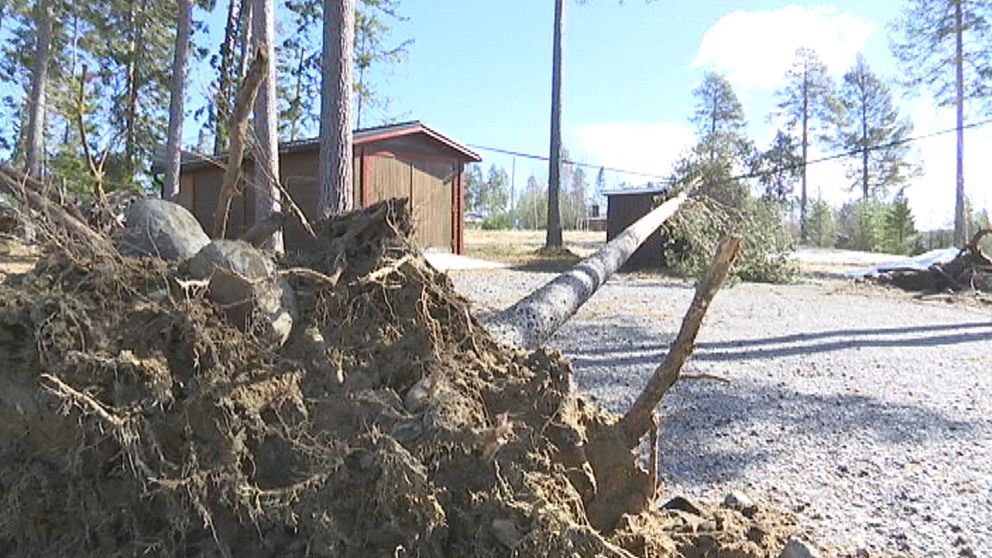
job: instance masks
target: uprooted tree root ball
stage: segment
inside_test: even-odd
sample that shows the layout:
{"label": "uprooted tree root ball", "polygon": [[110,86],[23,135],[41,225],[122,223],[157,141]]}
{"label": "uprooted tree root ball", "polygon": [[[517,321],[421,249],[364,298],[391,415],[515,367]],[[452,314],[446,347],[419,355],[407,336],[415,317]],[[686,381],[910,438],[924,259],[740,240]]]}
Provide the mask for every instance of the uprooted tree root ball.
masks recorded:
{"label": "uprooted tree root ball", "polygon": [[[587,521],[584,498],[596,491],[596,473],[580,456],[589,433],[618,419],[581,399],[570,386],[571,365],[554,351],[523,352],[496,344],[470,314],[468,304],[409,245],[410,216],[403,205],[393,201],[320,224],[314,250],[279,262],[299,299],[300,314],[289,341],[279,350],[226,323],[223,313],[178,266],[155,259],[86,258],[65,250],[52,251],[33,271],[0,286],[0,556],[220,556],[225,557],[354,556],[776,556],[796,527],[788,520],[765,510],[704,509],[697,514],[651,507],[598,531]],[[622,458],[633,468],[636,457]]]}

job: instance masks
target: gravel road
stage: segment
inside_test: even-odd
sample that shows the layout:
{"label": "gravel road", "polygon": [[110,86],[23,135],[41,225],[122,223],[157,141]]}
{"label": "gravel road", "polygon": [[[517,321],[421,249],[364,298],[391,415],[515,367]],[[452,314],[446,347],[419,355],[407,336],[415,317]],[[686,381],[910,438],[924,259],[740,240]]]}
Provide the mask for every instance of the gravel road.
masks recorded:
{"label": "gravel road", "polygon": [[[704,380],[682,382],[664,399],[660,466],[668,493],[719,499],[733,488],[795,513],[826,542],[856,556],[992,556],[992,309],[931,302],[838,281],[786,286],[742,284],[719,293],[685,372],[715,374],[731,380],[730,384]],[[612,410],[625,411],[662,358],[693,295],[690,284],[661,278],[619,277],[607,284],[551,341],[573,359],[578,383],[590,396]],[[547,274],[504,270],[451,273],[457,289],[483,309],[504,307],[551,277]]]}

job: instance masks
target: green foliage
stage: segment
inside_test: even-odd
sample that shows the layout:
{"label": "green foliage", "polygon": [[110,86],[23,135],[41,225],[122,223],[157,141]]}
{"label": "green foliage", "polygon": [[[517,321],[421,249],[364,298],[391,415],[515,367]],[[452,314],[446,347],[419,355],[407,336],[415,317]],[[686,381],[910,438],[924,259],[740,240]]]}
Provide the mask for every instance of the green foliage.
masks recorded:
{"label": "green foliage", "polygon": [[885,250],[890,253],[899,254],[911,254],[917,246],[917,234],[914,218],[908,204],[908,200],[902,196],[898,196],[888,208],[885,215],[884,235],[885,239]]}
{"label": "green foliage", "polygon": [[753,198],[748,183],[734,177],[735,171],[753,159],[753,149],[745,134],[744,114],[729,83],[718,74],[707,74],[703,85],[696,90],[697,107],[693,121],[697,123],[698,144],[676,164],[674,175],[677,183],[685,183],[698,178],[702,184],[689,200],[663,227],[662,260],[668,268],[682,275],[699,276],[709,267],[720,239],[732,233],[744,238],[743,247],[731,272],[732,276],[748,281],[771,282],[788,282],[798,273],[798,266],[788,257],[793,245],[791,236],[784,225],[781,207],[775,200]]}
{"label": "green foliage", "polygon": [[504,212],[486,217],[481,224],[481,229],[486,230],[504,230],[509,229],[513,226],[511,213],[507,212]]}
{"label": "green foliage", "polygon": [[835,220],[833,208],[825,201],[821,199],[816,199],[810,206],[807,221],[807,229],[808,241],[814,246],[826,248],[831,248],[835,246],[837,241],[837,224]]}
{"label": "green foliage", "polygon": [[704,196],[689,199],[663,229],[663,256],[667,268],[683,276],[699,277],[708,269],[720,239],[732,233],[744,238],[742,249],[731,271],[731,276],[746,281],[782,283],[793,281],[798,273],[798,267],[788,254],[795,248],[791,236],[783,225],[781,209],[774,201],[763,199],[749,199],[740,207],[729,207]]}
{"label": "green foliage", "polygon": [[904,185],[919,172],[910,160],[911,147],[907,140],[914,129],[908,117],[902,117],[896,107],[890,87],[871,70],[863,56],[859,55],[855,64],[845,75],[839,96],[834,104],[832,119],[834,126],[833,133],[826,138],[829,144],[842,151],[858,153],[848,158],[847,173],[852,189],[860,188],[863,197],[884,193]]}
{"label": "green foliage", "polygon": [[519,227],[530,230],[537,230],[546,228],[547,220],[547,191],[546,186],[539,183],[536,177],[532,175],[528,179],[526,187],[517,203],[515,211],[515,220]]}
{"label": "green foliage", "polygon": [[758,181],[763,190],[763,197],[777,202],[785,207],[791,207],[793,200],[793,192],[801,174],[802,158],[792,137],[780,130],[776,134],[775,138],[769,149],[756,157],[753,164],[753,172],[758,173]]}
{"label": "green foliage", "polygon": [[[992,93],[987,79],[992,71],[992,51],[987,46],[992,43],[992,9],[988,0],[908,0],[902,16],[893,27],[892,50],[902,69],[900,76],[907,91],[916,95],[928,88],[941,106],[953,106],[956,99],[956,36],[960,31],[963,41],[964,99],[988,99]],[[962,26],[957,25],[955,14],[956,5],[962,9]]]}

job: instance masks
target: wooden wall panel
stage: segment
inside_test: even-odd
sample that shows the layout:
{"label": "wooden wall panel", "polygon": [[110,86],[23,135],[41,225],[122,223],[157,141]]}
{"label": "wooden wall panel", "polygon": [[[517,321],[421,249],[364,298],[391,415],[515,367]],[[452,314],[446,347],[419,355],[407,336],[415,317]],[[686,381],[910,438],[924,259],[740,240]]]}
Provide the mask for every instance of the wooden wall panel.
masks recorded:
{"label": "wooden wall panel", "polygon": [[452,225],[451,221],[452,209],[452,188],[454,184],[454,166],[450,164],[436,163],[419,163],[412,164],[412,186],[413,196],[412,200],[416,226],[415,231],[415,238],[420,246],[430,249],[445,250],[452,250]]}

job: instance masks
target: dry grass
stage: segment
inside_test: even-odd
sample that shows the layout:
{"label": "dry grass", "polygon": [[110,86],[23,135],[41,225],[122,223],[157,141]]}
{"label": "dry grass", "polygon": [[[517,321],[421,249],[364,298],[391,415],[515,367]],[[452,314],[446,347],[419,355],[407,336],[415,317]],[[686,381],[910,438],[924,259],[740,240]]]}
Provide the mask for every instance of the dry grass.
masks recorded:
{"label": "dry grass", "polygon": [[565,247],[571,254],[566,253],[560,256],[550,256],[539,253],[545,242],[545,230],[513,230],[487,231],[470,229],[465,231],[465,251],[468,256],[520,266],[535,267],[574,262],[576,257],[583,258],[592,254],[606,242],[606,232],[578,231],[564,231],[563,235]]}

